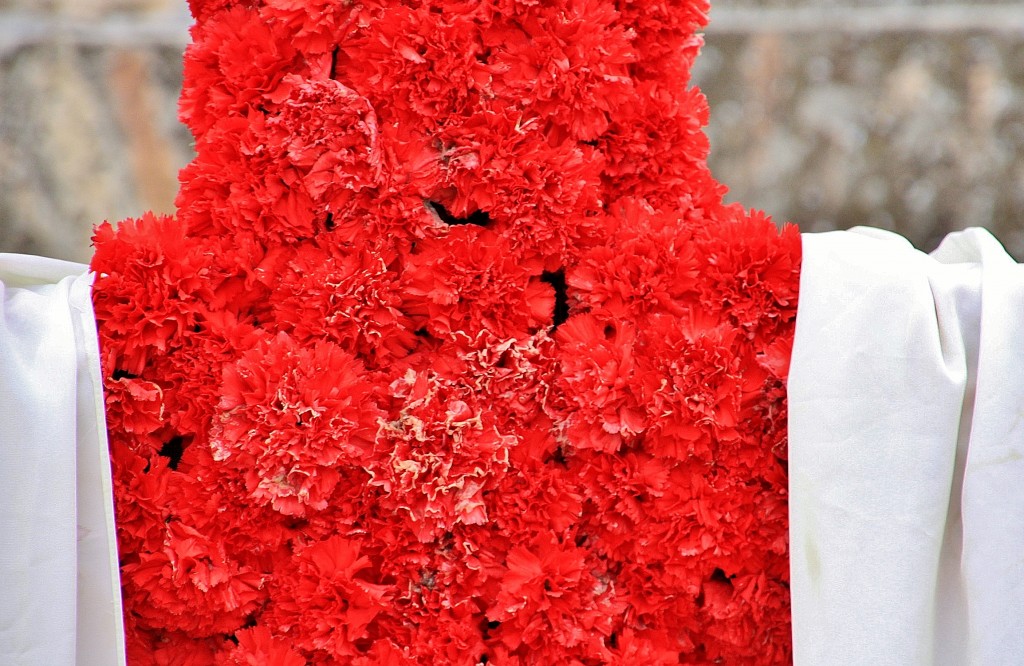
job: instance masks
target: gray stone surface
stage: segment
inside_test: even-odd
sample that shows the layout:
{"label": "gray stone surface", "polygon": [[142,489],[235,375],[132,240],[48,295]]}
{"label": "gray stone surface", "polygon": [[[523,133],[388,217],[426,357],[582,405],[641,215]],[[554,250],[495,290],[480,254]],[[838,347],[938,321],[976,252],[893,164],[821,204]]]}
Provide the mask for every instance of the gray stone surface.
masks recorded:
{"label": "gray stone surface", "polygon": [[86,261],[90,255],[89,239],[93,224],[140,214],[147,209],[170,213],[177,188],[176,171],[190,159],[188,132],[176,121],[176,97],[180,82],[180,51],[81,48],[73,45],[39,45],[20,50],[16,56],[0,64],[0,251],[28,252]]}
{"label": "gray stone surface", "polygon": [[967,226],[983,226],[994,230],[1011,252],[1024,257],[1024,53],[1024,40],[1014,35],[968,34],[800,35],[798,39],[786,34],[717,35],[711,32],[695,76],[711,102],[712,169],[731,189],[730,197],[812,231],[866,224],[899,231],[929,250],[946,232]]}
{"label": "gray stone surface", "polygon": [[[712,104],[712,168],[731,189],[730,198],[812,231],[868,224],[900,231],[928,250],[949,230],[975,225],[990,227],[1019,259],[1024,256],[1024,4],[1019,0],[989,0],[983,4],[929,0],[719,0],[715,7],[695,76]],[[89,258],[88,238],[93,223],[138,215],[148,208],[169,213],[177,187],[176,172],[190,157],[190,136],[175,120],[186,20],[184,0],[0,0],[0,251],[32,252],[81,260]]]}
{"label": "gray stone surface", "polygon": [[[0,252],[27,252],[86,262],[91,255],[89,239],[95,223],[139,215],[147,209],[171,213],[177,188],[177,170],[191,158],[190,135],[177,121],[177,97],[181,82],[181,54],[186,37],[185,4],[171,0],[9,0],[0,7]],[[174,34],[164,34],[168,25]]]}

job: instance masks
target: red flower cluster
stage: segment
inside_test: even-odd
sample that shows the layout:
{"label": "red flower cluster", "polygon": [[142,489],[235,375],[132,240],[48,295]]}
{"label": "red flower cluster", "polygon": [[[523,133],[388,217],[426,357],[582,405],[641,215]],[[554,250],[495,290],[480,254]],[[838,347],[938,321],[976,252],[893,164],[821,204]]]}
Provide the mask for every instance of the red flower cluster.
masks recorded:
{"label": "red flower cluster", "polygon": [[103,352],[130,661],[134,665],[433,665],[774,664],[790,660],[784,390],[798,289],[799,236],[721,201],[724,190],[707,170],[706,104],[686,83],[707,8],[704,0],[449,0],[189,0],[197,21],[186,57],[181,114],[195,135],[197,158],[183,170],[177,216],[129,220],[97,229],[94,296]]}

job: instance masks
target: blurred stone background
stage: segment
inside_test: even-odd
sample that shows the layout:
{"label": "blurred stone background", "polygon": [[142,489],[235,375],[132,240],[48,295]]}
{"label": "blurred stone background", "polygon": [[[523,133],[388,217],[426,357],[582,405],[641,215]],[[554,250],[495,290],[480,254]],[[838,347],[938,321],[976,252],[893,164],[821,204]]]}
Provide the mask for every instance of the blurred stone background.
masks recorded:
{"label": "blurred stone background", "polygon": [[[731,187],[729,197],[811,232],[867,224],[901,232],[923,249],[931,250],[946,232],[971,225],[991,228],[1015,256],[1024,259],[1024,2],[924,0],[713,0],[712,20],[694,78],[711,100],[712,166],[718,178]],[[172,212],[177,170],[191,158],[190,135],[175,121],[181,57],[189,22],[184,0],[0,0],[0,252],[27,252],[87,261],[92,224],[141,214],[145,209]]]}
{"label": "blurred stone background", "polygon": [[950,2],[946,0],[849,0],[843,4],[819,0],[713,0],[711,21],[696,77],[711,103],[712,166],[718,178],[731,187],[729,198],[798,224],[805,231],[820,231],[866,224],[903,233],[920,248],[931,251],[947,232],[970,226],[989,227],[1018,259],[1024,258],[1024,3]]}
{"label": "blurred stone background", "polygon": [[177,121],[177,97],[181,82],[181,59],[190,22],[185,0],[0,0],[0,251],[33,253],[88,262],[92,226],[106,219],[115,220],[139,215],[147,209],[171,213],[177,188],[177,171],[191,159],[191,136]]}

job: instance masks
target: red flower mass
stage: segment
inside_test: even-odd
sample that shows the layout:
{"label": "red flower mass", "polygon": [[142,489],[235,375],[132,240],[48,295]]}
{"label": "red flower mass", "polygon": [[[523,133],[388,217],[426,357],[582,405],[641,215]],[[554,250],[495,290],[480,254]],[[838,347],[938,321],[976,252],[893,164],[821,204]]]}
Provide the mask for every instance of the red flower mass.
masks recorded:
{"label": "red flower mass", "polygon": [[130,664],[136,665],[433,665],[774,664],[791,660],[788,580],[785,382],[798,292],[799,234],[721,200],[725,189],[708,172],[705,98],[686,84],[708,8],[703,0],[412,1],[358,0],[190,0],[195,18],[180,109],[196,140],[196,159],[182,171],[177,215],[103,224],[96,232],[94,299],[102,342]]}

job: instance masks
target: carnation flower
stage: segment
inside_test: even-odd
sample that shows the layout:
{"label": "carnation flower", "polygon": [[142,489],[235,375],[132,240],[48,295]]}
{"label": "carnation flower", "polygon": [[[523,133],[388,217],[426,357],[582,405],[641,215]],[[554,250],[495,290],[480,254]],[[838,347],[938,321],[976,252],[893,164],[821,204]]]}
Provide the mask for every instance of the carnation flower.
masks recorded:
{"label": "carnation flower", "polygon": [[223,119],[249,116],[249,111],[258,111],[263,104],[279,102],[289,94],[288,74],[295,74],[302,57],[283,31],[275,30],[255,12],[240,3],[220,11],[211,11],[204,21],[195,25],[192,30],[192,42],[185,51],[183,90],[179,104],[179,116],[201,143],[210,129]]}
{"label": "carnation flower", "polygon": [[306,660],[285,642],[273,637],[269,630],[264,627],[255,627],[235,632],[234,637],[238,645],[217,662],[217,666],[306,666]]}
{"label": "carnation flower", "polygon": [[270,503],[276,510],[289,515],[303,515],[307,508],[324,509],[340,477],[335,467],[343,465],[360,466],[367,463],[379,416],[373,384],[362,377],[362,363],[330,342],[320,342],[309,348],[300,347],[284,332],[263,341],[241,357],[236,365],[225,368],[221,410],[210,437],[215,459],[244,469],[247,487],[254,498]]}
{"label": "carnation flower", "polygon": [[638,402],[635,387],[637,368],[634,353],[635,331],[628,323],[616,325],[593,314],[582,314],[567,321],[558,331],[558,339],[563,356],[559,378],[561,392],[571,400],[564,419],[565,437],[575,447],[615,453],[623,443],[646,428],[646,415]]}
{"label": "carnation flower", "polygon": [[141,553],[138,562],[123,565],[123,573],[130,586],[126,586],[125,593],[132,602],[132,606],[141,618],[158,618],[165,627],[204,636],[231,630],[240,625],[246,616],[256,610],[262,602],[264,577],[230,558],[221,545],[180,522],[172,520],[167,524],[161,550]]}
{"label": "carnation flower", "polygon": [[555,294],[551,285],[543,281],[540,269],[534,274],[514,258],[508,242],[489,230],[469,225],[453,228],[447,236],[423,241],[408,257],[403,277],[404,308],[416,324],[434,336],[449,337],[457,334],[474,338],[484,329],[501,338],[525,337],[550,324],[554,314]]}
{"label": "carnation flower", "polygon": [[599,642],[611,623],[611,618],[621,610],[620,604],[616,603],[614,589],[607,583],[607,577],[594,574],[589,567],[587,550],[578,547],[573,543],[560,542],[552,533],[538,535],[528,543],[516,545],[507,554],[505,564],[507,568],[501,582],[500,590],[487,614],[489,620],[501,623],[501,639],[510,649],[522,645],[536,649],[547,643],[554,643],[565,648],[579,648],[582,644]]}
{"label": "carnation flower", "polygon": [[372,366],[378,366],[406,356],[416,343],[415,324],[405,311],[396,269],[397,253],[381,246],[347,251],[341,247],[307,245],[299,249],[280,272],[270,304],[271,311],[266,314],[280,322],[284,330],[301,343],[325,339],[334,342],[347,352],[358,355]]}
{"label": "carnation flower", "polygon": [[375,463],[368,467],[372,478],[371,485],[379,487],[386,497],[381,497],[381,505],[408,514],[419,540],[432,540],[460,523],[470,525],[487,523],[488,516],[482,492],[496,483],[496,478],[508,468],[510,448],[516,446],[516,437],[498,431],[493,415],[476,395],[430,374],[419,374],[410,369],[405,376],[392,383],[391,392],[399,402],[392,411],[396,417],[382,424]]}
{"label": "carnation flower", "polygon": [[633,82],[628,66],[640,60],[632,41],[635,36],[632,27],[619,21],[619,12],[608,2],[574,2],[564,6],[552,6],[524,14],[520,26],[503,32],[494,31],[486,36],[493,57],[488,60],[489,67],[502,75],[493,85],[496,95],[518,100],[520,104],[555,123],[562,134],[574,141],[593,141],[608,129],[610,116],[617,115],[619,107],[634,101]]}
{"label": "carnation flower", "polygon": [[708,10],[705,0],[402,2],[386,0],[189,0],[195,17],[179,113],[196,137],[196,157],[182,172],[176,214],[101,225],[96,232],[94,301],[102,350],[129,662],[138,665],[447,665],[787,663],[790,658],[785,390],[799,282],[800,236],[721,200],[724,190],[707,169],[706,100],[686,83]]}
{"label": "carnation flower", "polygon": [[284,173],[294,170],[305,190],[315,202],[323,202],[335,215],[344,215],[354,194],[365,188],[375,186],[380,178],[381,158],[376,115],[368,100],[349,88],[333,80],[304,80],[298,77],[286,77],[284,81],[290,88],[290,95],[282,101],[276,113],[267,117],[268,149],[273,157],[284,162],[276,171]]}
{"label": "carnation flower", "polygon": [[599,214],[599,177],[602,161],[592,146],[568,140],[559,141],[549,134],[550,120],[491,100],[484,109],[458,125],[447,129],[441,136],[446,169],[444,185],[455,196],[438,196],[456,218],[483,211],[512,241],[510,249],[519,259],[541,257],[550,270],[573,257],[578,250],[573,246],[590,244],[598,226],[592,218]]}
{"label": "carnation flower", "polygon": [[374,582],[370,559],[360,555],[359,544],[336,536],[311,546],[297,554],[293,570],[282,572],[278,581],[279,591],[276,602],[269,612],[279,630],[290,638],[294,646],[312,651],[321,650],[334,659],[353,657],[361,652],[358,642],[367,637],[376,617],[387,609],[390,598],[390,587]]}
{"label": "carnation flower", "polygon": [[369,18],[366,27],[338,46],[335,74],[341,81],[378,101],[384,123],[431,133],[442,123],[458,122],[458,115],[451,112],[456,109],[473,109],[482,99],[494,97],[490,87],[491,78],[477,21],[482,8],[470,3],[447,5],[442,13],[427,6],[394,6]]}

